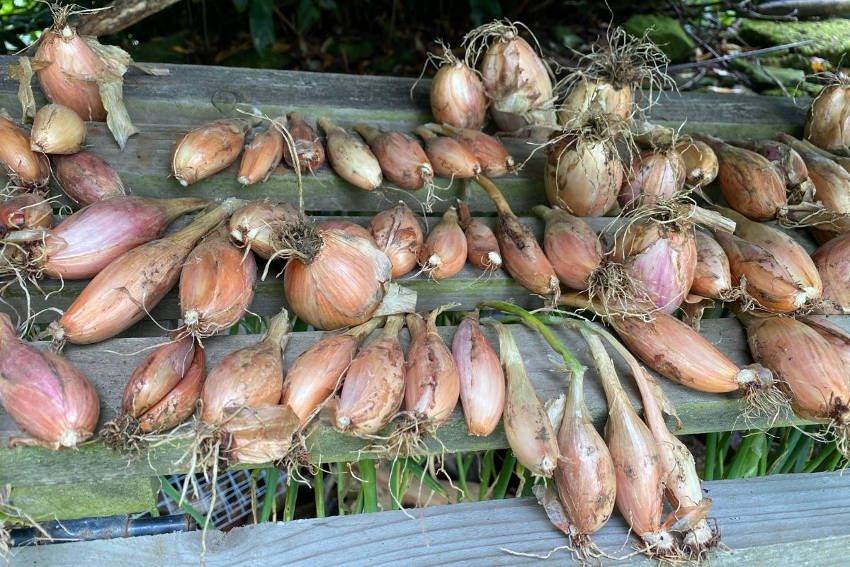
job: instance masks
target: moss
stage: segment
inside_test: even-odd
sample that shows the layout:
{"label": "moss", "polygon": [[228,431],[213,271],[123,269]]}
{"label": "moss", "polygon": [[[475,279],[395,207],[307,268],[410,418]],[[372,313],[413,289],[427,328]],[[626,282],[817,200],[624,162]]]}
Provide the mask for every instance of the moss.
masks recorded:
{"label": "moss", "polygon": [[688,60],[693,54],[695,44],[687,34],[677,20],[662,15],[638,14],[631,17],[624,25],[624,29],[630,34],[641,37],[646,30],[650,30],[648,36],[673,62]]}
{"label": "moss", "polygon": [[746,41],[757,46],[779,45],[811,39],[813,43],[795,48],[796,53],[812,57],[822,57],[836,64],[850,51],[850,20],[835,18],[816,22],[780,22],[744,19],[740,21],[740,35]]}

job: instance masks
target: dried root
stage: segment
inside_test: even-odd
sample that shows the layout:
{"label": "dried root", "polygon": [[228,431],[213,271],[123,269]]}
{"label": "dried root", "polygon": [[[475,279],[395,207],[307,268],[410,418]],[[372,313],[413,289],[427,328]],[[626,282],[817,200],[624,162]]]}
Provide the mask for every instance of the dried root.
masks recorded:
{"label": "dried root", "polygon": [[603,261],[590,275],[588,281],[587,295],[589,304],[593,305],[597,314],[603,317],[617,316],[630,317],[637,317],[647,321],[651,321],[655,310],[650,294],[644,284],[634,279],[627,273],[622,264],[610,261]]}
{"label": "dried root", "polygon": [[742,396],[743,409],[739,416],[748,424],[767,419],[766,427],[770,427],[779,420],[784,420],[790,417],[790,399],[780,388],[779,381],[770,370],[758,364],[753,364],[741,369],[736,377]]}
{"label": "dried root", "polygon": [[144,435],[142,435],[139,426],[139,420],[121,410],[115,418],[105,423],[102,428],[99,434],[105,445],[125,456],[135,457],[141,454],[147,447],[147,442]]}

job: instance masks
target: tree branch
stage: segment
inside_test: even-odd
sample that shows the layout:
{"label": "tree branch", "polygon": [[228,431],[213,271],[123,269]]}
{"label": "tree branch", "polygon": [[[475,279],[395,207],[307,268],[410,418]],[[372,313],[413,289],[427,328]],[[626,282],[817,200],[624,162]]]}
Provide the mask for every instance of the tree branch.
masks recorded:
{"label": "tree branch", "polygon": [[77,31],[84,35],[96,36],[108,35],[122,30],[149,16],[158,12],[176,3],[179,0],[115,0],[109,7],[109,9],[81,15],[77,22]]}

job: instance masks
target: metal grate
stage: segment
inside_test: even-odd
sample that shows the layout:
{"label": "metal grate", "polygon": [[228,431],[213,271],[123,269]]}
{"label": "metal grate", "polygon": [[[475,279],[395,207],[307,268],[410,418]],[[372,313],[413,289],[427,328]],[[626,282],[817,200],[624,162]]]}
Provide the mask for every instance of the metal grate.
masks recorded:
{"label": "metal grate", "polygon": [[[251,504],[251,470],[238,470],[219,474],[216,483],[216,498],[210,522],[218,529],[226,530],[242,523],[252,515]],[[202,515],[206,515],[209,510],[211,495],[211,484],[205,479],[203,474],[196,474],[197,494],[190,484],[186,498],[187,502]],[[157,506],[160,513],[166,515],[183,513],[177,502],[168,497],[164,492],[160,491],[160,496]],[[256,502],[261,506],[267,490],[266,470],[258,470],[256,485]],[[179,494],[182,489],[186,475],[172,475],[164,477]],[[276,498],[282,497],[286,491],[286,475],[282,473],[279,477],[275,489]]]}

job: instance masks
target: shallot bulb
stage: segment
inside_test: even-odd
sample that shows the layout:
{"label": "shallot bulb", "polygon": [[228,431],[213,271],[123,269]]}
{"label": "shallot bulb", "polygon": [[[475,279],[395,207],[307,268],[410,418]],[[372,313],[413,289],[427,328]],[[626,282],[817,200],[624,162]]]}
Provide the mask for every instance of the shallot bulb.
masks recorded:
{"label": "shallot bulb", "polygon": [[229,223],[230,233],[233,240],[241,245],[250,247],[252,251],[262,258],[267,259],[271,258],[280,247],[278,235],[289,225],[298,221],[299,213],[293,206],[287,203],[275,203],[268,200],[262,200],[249,203],[235,212],[230,218]]}
{"label": "shallot bulb", "polygon": [[419,254],[424,242],[423,232],[419,222],[405,202],[399,201],[393,208],[376,214],[369,223],[369,230],[378,249],[383,251],[391,261],[392,265],[391,277],[395,279],[410,272],[417,264]]}
{"label": "shallot bulb", "polygon": [[511,331],[504,325],[496,321],[491,321],[499,336],[501,361],[505,371],[507,388],[503,422],[509,445],[520,463],[536,476],[551,477],[555,471],[559,455],[557,438],[545,409],[527,374],[523,361]]}
{"label": "shallot bulb", "polygon": [[380,163],[368,146],[361,138],[344,130],[326,118],[319,118],[318,123],[319,127],[325,132],[327,143],[327,153],[330,164],[334,171],[342,178],[358,188],[369,191],[375,190],[381,185],[383,178]]}
{"label": "shallot bulb", "polygon": [[171,157],[171,173],[181,185],[187,186],[212,175],[230,166],[238,157],[242,149],[245,136],[251,124],[251,120],[244,118],[230,118],[207,123],[192,130],[183,136],[174,144]]}
{"label": "shallot bulb", "polygon": [[300,429],[299,417],[286,405],[262,405],[255,407],[243,407],[230,409],[225,420],[217,426],[217,435],[223,439],[222,454],[230,465],[242,464],[244,465],[274,463],[286,457],[293,445],[294,434]]}
{"label": "shallot bulb", "polygon": [[502,267],[502,260],[498,240],[490,227],[478,220],[471,217],[469,210],[464,201],[458,199],[457,207],[459,215],[459,223],[466,237],[467,243],[467,258],[469,262],[480,269],[494,271]]}
{"label": "shallot bulb", "polygon": [[16,125],[8,115],[0,110],[0,165],[2,172],[8,175],[11,182],[29,189],[38,189],[44,187],[49,182],[50,174],[49,161],[45,155],[32,151],[29,136],[20,128]]}
{"label": "shallot bulb", "polygon": [[218,228],[210,233],[194,248],[185,261],[181,270],[179,285],[179,302],[186,333],[198,338],[209,337],[236,324],[243,316],[253,300],[257,271],[256,263],[252,254],[245,254],[230,241],[226,223],[222,223]]}
{"label": "shallot bulb", "polygon": [[624,177],[624,172],[613,139],[604,136],[563,134],[552,140],[546,148],[547,157],[544,174],[544,183],[547,197],[551,205],[559,207],[576,216],[582,217],[603,215],[615,205]]}
{"label": "shallot bulb", "polygon": [[286,266],[284,273],[284,291],[288,305],[301,318],[318,329],[330,330],[363,323],[369,319],[383,301],[391,277],[392,265],[388,257],[369,239],[350,235],[338,230],[319,230],[302,223],[305,229],[293,246],[296,250]]}
{"label": "shallot bulb", "polygon": [[643,220],[631,223],[616,235],[612,252],[612,259],[623,266],[626,272],[631,278],[640,283],[646,297],[654,307],[666,313],[671,313],[676,310],[689,291],[693,281],[697,259],[697,251],[692,227],[679,227],[660,223],[653,220]]}
{"label": "shallot bulb", "polygon": [[443,215],[442,219],[429,233],[419,253],[419,263],[425,273],[430,277],[437,280],[450,278],[457,274],[465,264],[467,257],[467,243],[466,238],[458,222],[458,216],[455,207],[450,207]]}
{"label": "shallot bulb", "polygon": [[453,138],[437,135],[432,131],[424,126],[420,126],[413,130],[425,141],[425,152],[437,175],[451,179],[471,179],[480,173],[481,167],[474,155],[458,141]]}
{"label": "shallot bulb", "polygon": [[842,79],[833,84],[824,87],[812,103],[807,115],[804,131],[804,138],[817,146],[826,150],[846,154],[850,145],[850,86]]}
{"label": "shallot bulb", "polygon": [[748,343],[754,359],[777,374],[779,384],[789,397],[795,414],[803,418],[830,425],[837,440],[839,449],[846,458],[850,452],[850,379],[841,356],[832,344],[818,332],[804,323],[789,317],[777,316],[756,317],[744,315],[741,319],[747,328]]}
{"label": "shallot bulb", "polygon": [[702,297],[727,301],[735,297],[729,261],[723,249],[714,238],[702,231],[696,231],[695,236],[697,259],[693,281],[690,288],[690,293]]}
{"label": "shallot bulb", "polygon": [[787,313],[804,306],[807,302],[817,300],[822,294],[822,282],[817,269],[812,259],[799,243],[780,230],[763,223],[754,222],[731,210],[719,208],[720,212],[737,223],[734,235],[717,230],[714,235],[728,257],[735,286],[745,281],[745,291],[761,308],[780,313]]}
{"label": "shallot bulb", "polygon": [[665,151],[644,151],[635,156],[632,162],[630,171],[626,175],[618,199],[620,205],[624,210],[629,211],[640,205],[653,206],[659,201],[668,200],[672,198],[683,189],[686,175],[685,165],[680,155],[672,148]]}
{"label": "shallot bulb", "polygon": [[357,435],[370,435],[376,433],[389,423],[400,407],[404,399],[405,379],[405,365],[404,354],[398,336],[400,329],[405,323],[402,315],[393,315],[388,317],[385,325],[379,336],[363,347],[351,363],[345,377],[334,417],[334,424],[336,428],[346,433]]}
{"label": "shallot bulb", "polygon": [[92,278],[105,268],[114,260],[126,252],[160,236],[171,222],[181,215],[201,208],[206,205],[206,200],[190,198],[160,199],[134,196],[117,196],[102,201],[98,201],[67,217],[54,228],[42,233],[36,233],[29,242],[20,244],[21,258],[14,257],[10,259],[12,264],[31,274],[42,275],[69,280]]}
{"label": "shallot bulb", "polygon": [[613,363],[599,337],[593,334],[585,334],[586,339],[603,383],[609,409],[605,432],[606,440],[614,466],[616,481],[616,505],[631,528],[649,548],[650,555],[667,555],[676,552],[676,543],[671,534],[661,526],[663,505],[664,471],[656,443],[651,432],[637,414],[619,382]]}
{"label": "shallot bulb", "polygon": [[0,236],[4,236],[8,231],[31,229],[50,228],[53,222],[53,211],[49,201],[35,194],[26,193],[0,202]]}
{"label": "shallot bulb", "polygon": [[850,333],[837,325],[829,321],[827,317],[813,316],[808,316],[800,319],[807,325],[814,330],[833,346],[843,363],[846,372],[850,372]]}
{"label": "shallot bulb", "polygon": [[[789,192],[789,197],[793,196],[794,200],[810,201],[813,194],[812,180],[810,180],[807,164],[798,151],[787,142],[781,142],[773,140],[744,140],[730,140],[731,144],[756,152],[768,159],[780,173]],[[792,137],[788,136],[787,140],[803,145]],[[785,133],[778,136],[785,138]]]}
{"label": "shallot bulb", "polygon": [[549,208],[543,205],[533,207],[533,212],[545,221],[543,248],[561,283],[573,289],[583,290],[588,287],[589,277],[602,261],[603,251],[598,237],[587,223],[559,208]]}
{"label": "shallot bulb", "polygon": [[765,157],[755,152],[730,145],[718,139],[702,135],[699,139],[711,146],[717,156],[719,164],[717,182],[725,199],[734,210],[753,220],[768,220],[774,218],[787,203],[785,183],[777,168]]}
{"label": "shallot bulb", "polygon": [[482,83],[477,73],[464,62],[456,57],[447,46],[441,44],[444,52],[442,57],[429,54],[430,58],[441,65],[432,80],[430,91],[430,104],[433,117],[439,123],[444,123],[461,128],[479,129],[484,123],[489,102]]}
{"label": "shallot bulb", "polygon": [[463,43],[467,50],[467,60],[476,61],[479,53],[487,47],[479,64],[479,70],[487,97],[491,100],[490,111],[494,120],[501,130],[522,135],[540,136],[548,134],[548,128],[557,124],[553,106],[554,97],[550,71],[536,52],[519,34],[516,25],[508,20],[485,24],[467,33],[464,38]]}
{"label": "shallot bulb", "polygon": [[364,138],[371,148],[381,167],[383,174],[392,182],[404,189],[411,190],[417,190],[431,184],[434,176],[434,170],[421,145],[412,137],[404,133],[395,131],[387,131],[365,124],[355,124],[354,129]]}
{"label": "shallot bulb", "polygon": [[105,160],[94,154],[86,152],[79,152],[71,155],[54,157],[54,172],[64,193],[75,203],[81,206],[85,206],[110,197],[127,195],[128,192],[118,174]]}
{"label": "shallot bulb", "polygon": [[284,138],[273,123],[264,131],[258,135],[245,147],[237,174],[237,181],[243,185],[249,185],[259,182],[265,182],[280,162],[284,152]]}
{"label": "shallot bulb", "polygon": [[819,273],[823,288],[822,296],[825,302],[819,311],[824,314],[850,314],[850,273],[850,234],[844,234],[830,240],[816,250],[812,255],[812,259]]}
{"label": "shallot bulb", "polygon": [[[319,169],[325,160],[325,151],[314,129],[299,115],[295,112],[291,112],[286,115],[288,131],[293,140],[299,167],[302,173],[312,173]],[[284,159],[289,167],[294,168],[295,161],[288,148],[284,153]]]}
{"label": "shallot bulb", "polygon": [[201,392],[205,375],[205,352],[190,335],[164,344],[149,353],[136,369],[125,387],[122,398],[122,411],[138,421],[139,430],[146,434],[168,430],[182,423],[195,411]]}
{"label": "shallot bulb", "polygon": [[558,113],[558,120],[561,125],[569,125],[575,116],[580,116],[588,112],[601,112],[614,118],[628,119],[633,112],[634,94],[630,84],[618,84],[617,86],[605,79],[595,79],[583,76],[572,85],[568,94],[561,104],[561,109]]}
{"label": "shallot bulb", "polygon": [[298,417],[302,426],[306,425],[322,406],[338,388],[353,359],[358,347],[380,323],[380,319],[373,319],[344,333],[325,337],[298,356],[288,371],[284,383],[280,403],[289,407]]}
{"label": "shallot bulb", "polygon": [[515,161],[499,140],[478,130],[467,128],[459,128],[446,124],[439,125],[428,122],[424,127],[443,135],[453,137],[474,156],[481,168],[481,172],[489,178],[500,177],[515,170]]}
{"label": "shallot bulb", "polygon": [[148,314],[165,295],[178,281],[183,263],[201,237],[220,223],[243,203],[235,199],[228,199],[217,207],[198,216],[185,228],[166,237],[146,243],[126,252],[114,260],[91,280],[58,321],[51,325],[55,341],[61,343],[67,340],[75,344],[89,344],[107,339],[125,330]]}
{"label": "shallot bulb", "polygon": [[458,373],[460,386],[460,397],[468,430],[470,435],[485,436],[491,434],[501,419],[505,404],[505,376],[498,356],[479,327],[478,311],[465,316],[456,329],[452,344],[452,353]]}
{"label": "shallot bulb", "polygon": [[30,137],[31,141],[31,147],[33,151],[51,154],[73,154],[79,151],[86,135],[85,125],[79,115],[70,108],[57,104],[49,104],[44,106],[36,113],[33,123]]}
{"label": "shallot bulb", "polygon": [[203,411],[201,418],[204,423],[219,424],[227,417],[227,413],[249,407],[277,404],[281,397],[284,379],[284,360],[283,353],[290,336],[290,324],[287,311],[285,309],[270,320],[268,330],[259,342],[231,353],[222,359],[209,373],[203,387],[202,394]]}
{"label": "shallot bulb", "polygon": [[442,307],[432,311],[425,322],[419,314],[407,314],[406,321],[411,337],[405,364],[405,403],[407,411],[412,413],[416,419],[432,425],[446,421],[457,404],[459,396],[460,380],[457,368],[451,352],[437,331],[436,318],[443,309]]}
{"label": "shallot bulb", "polygon": [[796,168],[803,170],[814,186],[814,195],[811,200],[820,202],[827,210],[844,215],[850,215],[850,173],[815,146],[805,141],[800,141],[786,134],[777,135],[783,143],[790,145],[789,151],[797,153],[799,158],[804,161],[804,165]]}
{"label": "shallot bulb", "polygon": [[8,314],[0,313],[0,402],[19,428],[31,438],[10,438],[10,445],[39,445],[54,449],[65,447],[73,448],[90,437],[94,431],[99,415],[100,405],[95,388],[85,375],[64,358],[45,350],[36,348],[18,338]]}
{"label": "shallot bulb", "polygon": [[685,179],[687,184],[694,187],[703,187],[709,185],[717,176],[719,169],[719,163],[716,155],[709,145],[701,141],[688,138],[678,141],[674,147],[682,159],[685,171]]}
{"label": "shallot bulb", "polygon": [[496,234],[505,268],[518,284],[535,293],[549,297],[556,297],[559,292],[559,280],[551,263],[545,255],[532,231],[520,221],[512,211],[498,188],[487,178],[480,176],[476,180],[494,202],[498,215]]}

